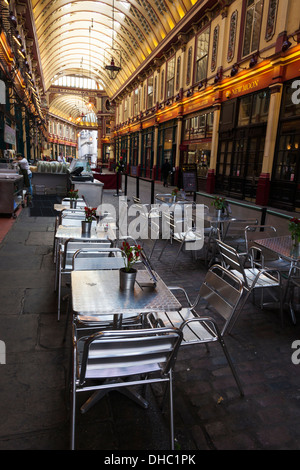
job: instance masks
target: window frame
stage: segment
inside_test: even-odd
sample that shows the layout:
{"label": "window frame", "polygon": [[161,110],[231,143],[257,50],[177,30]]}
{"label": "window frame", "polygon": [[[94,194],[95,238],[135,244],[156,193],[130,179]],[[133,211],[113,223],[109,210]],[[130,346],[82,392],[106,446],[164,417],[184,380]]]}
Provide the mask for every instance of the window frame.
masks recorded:
{"label": "window frame", "polygon": [[[243,30],[242,39],[240,45],[240,57],[245,58],[253,54],[259,50],[260,41],[261,37],[261,32],[263,16],[264,4],[264,0],[251,0],[254,2],[250,5],[247,5],[250,0],[245,0],[243,16]],[[254,34],[255,18],[256,6],[261,2],[261,11],[260,24],[259,24],[256,32],[258,37],[257,42],[257,47],[254,47],[253,42]],[[245,43],[247,31],[247,17],[250,10],[253,10],[254,12],[252,19],[251,30],[249,41],[249,51],[245,52],[245,47],[246,47]]]}
{"label": "window frame", "polygon": [[[210,26],[211,25],[207,26],[198,34],[196,38],[195,49],[195,65],[194,82],[197,83],[202,81],[206,79],[207,75],[208,67],[208,62],[210,43]],[[198,45],[201,37],[206,34],[208,34],[207,48],[206,53],[198,57],[198,51],[199,47]],[[199,67],[204,61],[205,63],[205,69],[204,76],[199,77],[199,73],[200,67]]]}

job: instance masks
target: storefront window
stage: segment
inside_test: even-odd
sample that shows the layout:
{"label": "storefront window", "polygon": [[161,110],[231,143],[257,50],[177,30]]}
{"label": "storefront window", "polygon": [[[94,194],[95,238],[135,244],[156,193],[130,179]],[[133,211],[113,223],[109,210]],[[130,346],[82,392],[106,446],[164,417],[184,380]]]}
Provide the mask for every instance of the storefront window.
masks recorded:
{"label": "storefront window", "polygon": [[251,105],[252,100],[251,96],[244,96],[240,101],[239,109],[238,122],[238,126],[246,126],[250,124]]}
{"label": "storefront window", "polygon": [[300,151],[300,138],[299,121],[291,121],[283,124],[281,128],[281,134],[279,142],[279,146],[277,160],[275,168],[275,179],[289,181],[294,181],[296,176],[296,165],[299,157]]}
{"label": "storefront window", "polygon": [[239,103],[238,126],[246,126],[250,124],[264,123],[267,122],[268,116],[269,107],[270,99],[270,93],[268,89],[267,89],[260,92],[246,96],[240,99]]}
{"label": "storefront window", "polygon": [[202,138],[207,138],[212,136],[213,118],[214,112],[203,112],[203,113],[192,116],[184,120],[184,140],[190,140]]}

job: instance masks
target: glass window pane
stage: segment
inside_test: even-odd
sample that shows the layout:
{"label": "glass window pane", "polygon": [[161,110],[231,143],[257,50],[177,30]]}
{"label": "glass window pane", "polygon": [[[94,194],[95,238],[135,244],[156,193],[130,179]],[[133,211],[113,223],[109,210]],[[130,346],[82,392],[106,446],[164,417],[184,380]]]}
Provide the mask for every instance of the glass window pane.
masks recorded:
{"label": "glass window pane", "polygon": [[252,33],[253,19],[253,10],[251,7],[251,9],[247,11],[246,17],[245,30],[244,40],[243,51],[243,56],[250,54],[251,50],[250,46],[251,44]]}
{"label": "glass window pane", "polygon": [[246,96],[240,100],[239,107],[238,126],[241,126],[248,125],[250,121],[251,107],[251,96]]}
{"label": "glass window pane", "polygon": [[254,17],[253,32],[252,47],[251,51],[255,51],[258,50],[259,46],[260,27],[261,23],[262,13],[262,2],[258,1],[256,4],[255,8]]}

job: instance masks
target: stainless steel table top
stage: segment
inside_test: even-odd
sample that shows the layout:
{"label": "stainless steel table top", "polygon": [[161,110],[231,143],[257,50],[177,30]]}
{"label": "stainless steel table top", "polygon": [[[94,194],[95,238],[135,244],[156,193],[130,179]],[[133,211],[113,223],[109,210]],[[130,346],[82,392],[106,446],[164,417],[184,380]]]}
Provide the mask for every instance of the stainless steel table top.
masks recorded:
{"label": "stainless steel table top", "polygon": [[173,196],[165,195],[167,196],[159,196],[155,197],[156,202],[158,203],[162,203],[166,204],[170,206],[174,204],[193,204],[193,200],[186,199],[180,198],[182,197],[177,197],[175,202]]}
{"label": "stainless steel table top", "polygon": [[88,238],[95,239],[100,239],[107,238],[110,240],[115,240],[116,237],[115,232],[112,227],[108,223],[108,231],[104,231],[104,225],[100,223],[100,225],[92,227],[90,237],[82,234],[81,226],[67,226],[59,225],[55,235],[56,239],[65,239],[74,238],[78,239],[80,238],[84,239]]}
{"label": "stainless steel table top", "polygon": [[137,274],[137,281],[133,291],[121,291],[119,287],[119,270],[99,270],[97,271],[74,271],[71,273],[72,303],[74,312],[85,315],[118,314],[132,314],[163,311],[172,311],[181,309],[181,305],[159,276],[157,276],[157,286],[153,289],[145,288],[141,288],[137,282],[150,281],[149,273],[145,270],[139,270]]}
{"label": "stainless steel table top", "polygon": [[262,239],[254,240],[255,244],[259,246],[267,249],[290,261],[294,263],[300,261],[300,249],[294,245],[291,236],[287,235],[288,236],[275,237]]}

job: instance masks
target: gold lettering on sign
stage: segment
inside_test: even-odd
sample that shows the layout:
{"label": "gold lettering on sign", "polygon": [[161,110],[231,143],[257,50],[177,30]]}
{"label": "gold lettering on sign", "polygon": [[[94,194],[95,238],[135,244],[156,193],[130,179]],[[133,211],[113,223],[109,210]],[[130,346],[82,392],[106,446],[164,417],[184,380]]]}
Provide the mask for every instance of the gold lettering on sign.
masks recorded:
{"label": "gold lettering on sign", "polygon": [[235,94],[239,94],[241,93],[257,87],[258,87],[259,83],[259,80],[254,80],[254,81],[244,84],[232,89],[232,93]]}

